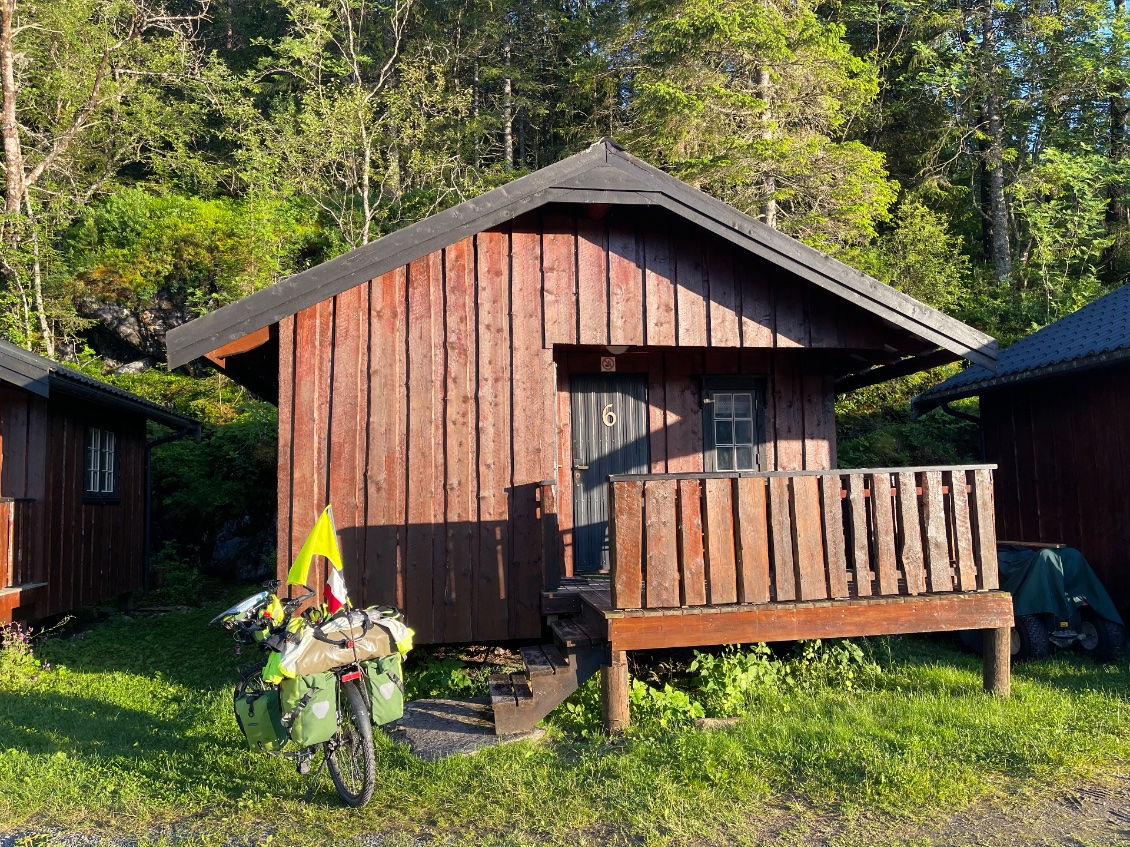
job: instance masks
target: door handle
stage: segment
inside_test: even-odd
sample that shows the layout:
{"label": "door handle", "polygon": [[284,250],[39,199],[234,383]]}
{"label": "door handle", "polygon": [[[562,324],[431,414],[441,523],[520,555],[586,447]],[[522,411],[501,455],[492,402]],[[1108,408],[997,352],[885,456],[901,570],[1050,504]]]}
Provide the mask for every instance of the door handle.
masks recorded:
{"label": "door handle", "polygon": [[573,469],[578,471],[583,470],[589,470],[589,465],[574,464]]}

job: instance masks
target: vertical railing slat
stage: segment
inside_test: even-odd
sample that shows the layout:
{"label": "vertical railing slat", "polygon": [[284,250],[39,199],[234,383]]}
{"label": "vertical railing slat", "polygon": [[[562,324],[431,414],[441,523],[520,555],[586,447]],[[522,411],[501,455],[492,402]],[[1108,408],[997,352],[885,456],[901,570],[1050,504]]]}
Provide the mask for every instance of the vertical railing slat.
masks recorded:
{"label": "vertical railing slat", "polygon": [[0,501],[0,577],[3,581],[0,588],[7,588],[14,584],[15,541],[14,522],[14,508],[15,504],[11,501]]}
{"label": "vertical railing slat", "polygon": [[930,591],[936,593],[953,591],[946,531],[946,520],[942,488],[942,475],[940,471],[925,471],[922,476],[922,501],[926,538],[924,546]]}
{"label": "vertical railing slat", "polygon": [[766,484],[764,478],[742,478],[737,480],[738,550],[739,573],[738,580],[739,603],[767,603],[770,596],[769,569],[769,542],[767,514]]}
{"label": "vertical railing slat", "polygon": [[677,558],[675,484],[674,480],[647,480],[644,489],[646,567],[644,585],[644,597],[646,608],[672,608],[680,606],[680,597]]}
{"label": "vertical railing slat", "polygon": [[898,595],[898,577],[890,478],[888,473],[869,474],[871,499],[874,518],[874,537],[876,547],[879,594],[885,596]]}
{"label": "vertical railing slat", "polygon": [[867,508],[864,498],[864,475],[856,473],[847,475],[851,540],[852,565],[854,574],[857,597],[868,597],[872,595],[869,535],[867,525]]}
{"label": "vertical railing slat", "polygon": [[732,494],[732,480],[728,478],[706,479],[705,491],[706,507],[706,521],[705,532],[708,596],[710,605],[737,603],[736,567]]}
{"label": "vertical railing slat", "polygon": [[800,600],[824,599],[828,596],[823,549],[823,534],[819,493],[819,479],[815,476],[797,476],[792,479],[793,498]]}
{"label": "vertical railing slat", "polygon": [[833,599],[843,599],[849,596],[846,566],[846,541],[843,523],[843,505],[841,495],[841,478],[839,474],[831,474],[820,477],[824,519],[824,542],[827,567],[829,594]]}
{"label": "vertical railing slat", "polygon": [[965,471],[951,471],[950,494],[952,501],[954,528],[954,551],[957,559],[958,587],[960,591],[975,591],[977,587],[977,570],[973,555],[973,544],[966,476]]}
{"label": "vertical railing slat", "polygon": [[789,499],[789,477],[771,477],[769,489],[770,496],[771,530],[773,549],[773,581],[776,589],[775,600],[780,601],[793,601],[796,597],[796,588],[792,542],[793,536],[791,514]]}
{"label": "vertical railing slat", "polygon": [[680,479],[677,486],[678,500],[678,552],[682,589],[682,604],[686,606],[704,606],[707,601],[705,581],[704,547],[701,496],[702,492],[701,481],[694,479]]}
{"label": "vertical railing slat", "polygon": [[642,607],[643,552],[642,543],[643,482],[636,480],[614,482],[609,485],[611,519],[610,524],[610,549],[613,572],[611,601],[614,609],[638,609]]}
{"label": "vertical railing slat", "polygon": [[996,536],[994,512],[994,498],[992,472],[988,469],[977,469],[973,474],[973,488],[975,505],[974,516],[976,523],[976,546],[979,576],[978,587],[983,590],[993,590],[998,588],[998,563],[996,551]]}
{"label": "vertical railing slat", "polygon": [[926,587],[923,550],[920,525],[920,513],[915,476],[914,472],[902,472],[897,475],[898,485],[898,512],[902,538],[901,558],[908,594],[917,595],[925,592]]}

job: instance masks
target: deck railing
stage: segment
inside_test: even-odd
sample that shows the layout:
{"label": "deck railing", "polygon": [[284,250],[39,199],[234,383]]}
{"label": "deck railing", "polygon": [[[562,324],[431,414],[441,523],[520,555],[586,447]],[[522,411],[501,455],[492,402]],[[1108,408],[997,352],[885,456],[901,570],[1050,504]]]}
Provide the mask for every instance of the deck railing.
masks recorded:
{"label": "deck railing", "polygon": [[31,537],[32,511],[36,500],[25,498],[0,498],[0,589],[34,582],[33,563],[29,544]]}
{"label": "deck railing", "polygon": [[622,610],[881,597],[994,589],[998,587],[991,465],[729,474],[624,475],[610,477],[610,546],[613,608]]}

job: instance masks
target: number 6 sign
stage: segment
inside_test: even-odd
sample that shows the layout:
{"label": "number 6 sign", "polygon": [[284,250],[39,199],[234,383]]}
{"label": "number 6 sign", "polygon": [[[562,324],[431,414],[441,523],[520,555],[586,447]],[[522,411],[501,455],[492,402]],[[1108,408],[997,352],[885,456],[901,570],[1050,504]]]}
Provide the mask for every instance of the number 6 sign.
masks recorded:
{"label": "number 6 sign", "polygon": [[614,427],[617,421],[617,417],[612,407],[614,404],[610,403],[603,408],[602,415],[603,422],[606,427]]}

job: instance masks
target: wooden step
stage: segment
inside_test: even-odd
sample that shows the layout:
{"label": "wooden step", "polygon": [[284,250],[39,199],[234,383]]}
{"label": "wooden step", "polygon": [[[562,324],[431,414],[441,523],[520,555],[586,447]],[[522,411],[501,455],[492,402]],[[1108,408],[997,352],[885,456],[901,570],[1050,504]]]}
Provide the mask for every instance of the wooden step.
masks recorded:
{"label": "wooden step", "polygon": [[550,627],[558,644],[567,652],[573,648],[594,646],[603,643],[604,639],[599,634],[594,632],[579,618],[563,618],[550,622]]}
{"label": "wooden step", "polygon": [[[499,674],[490,677],[490,691],[497,735],[505,735],[529,731],[599,669],[604,652],[603,647],[586,645],[568,648],[564,655],[555,645],[548,644],[520,649],[527,668],[527,674]],[[578,637],[571,628],[566,627],[566,636]],[[587,641],[592,635],[584,634]]]}
{"label": "wooden step", "polygon": [[543,676],[551,676],[560,672],[567,672],[568,664],[555,645],[548,644],[524,647],[520,650],[528,675],[532,679]]}

